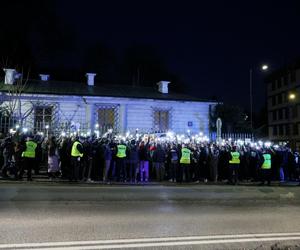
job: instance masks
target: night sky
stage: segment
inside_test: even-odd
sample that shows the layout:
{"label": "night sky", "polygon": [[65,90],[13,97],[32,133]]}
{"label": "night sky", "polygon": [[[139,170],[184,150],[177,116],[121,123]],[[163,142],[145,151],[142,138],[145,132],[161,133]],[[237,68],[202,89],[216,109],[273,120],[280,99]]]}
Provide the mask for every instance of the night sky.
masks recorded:
{"label": "night sky", "polygon": [[[158,68],[165,68],[156,77],[164,78],[156,81],[173,79],[186,93],[205,98],[215,97],[219,100],[241,105],[248,109],[249,105],[249,70],[252,66],[254,73],[254,93],[255,97],[254,108],[258,111],[263,107],[265,88],[263,81],[264,74],[258,69],[262,63],[267,63],[272,70],[300,56],[300,5],[299,1],[255,1],[178,1],[171,1],[45,1],[37,4],[32,1],[10,1],[2,6],[1,11],[4,16],[0,25],[2,32],[0,40],[2,54],[4,59],[8,57],[16,64],[21,65],[26,57],[30,58],[31,77],[36,79],[39,72],[57,72],[57,77],[64,75],[57,71],[97,71],[99,82],[114,83],[121,80],[130,85],[130,78],[120,78],[114,77],[119,71],[111,68],[110,64],[123,65],[129,48],[141,48],[145,55],[143,59],[147,61],[147,52],[153,64],[159,64]],[[106,61],[101,67],[89,62],[88,54],[96,62],[97,53],[103,55]],[[140,69],[138,77],[153,81],[150,77],[146,78],[147,73]]]}

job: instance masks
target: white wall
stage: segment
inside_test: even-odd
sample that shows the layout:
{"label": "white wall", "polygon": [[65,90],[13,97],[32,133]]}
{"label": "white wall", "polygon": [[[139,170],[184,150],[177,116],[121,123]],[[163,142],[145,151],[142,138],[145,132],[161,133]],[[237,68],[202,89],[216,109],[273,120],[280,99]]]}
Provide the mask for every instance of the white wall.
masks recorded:
{"label": "white wall", "polygon": [[[137,127],[141,131],[150,132],[153,127],[153,109],[157,108],[162,109],[170,110],[170,129],[177,133],[186,133],[188,129],[193,133],[203,132],[207,134],[209,131],[209,109],[210,105],[215,105],[215,103],[203,102],[168,101],[148,99],[126,98],[100,97],[87,97],[44,95],[22,95],[22,108],[23,112],[31,106],[29,101],[45,104],[45,105],[53,103],[57,104],[59,123],[66,122],[71,120],[75,123],[86,123],[92,130],[98,118],[95,115],[96,105],[106,104],[117,105],[119,116],[120,131],[124,133],[128,130],[133,132]],[[192,123],[191,127],[188,126],[188,122]],[[29,120],[34,118],[32,113],[32,116]]]}

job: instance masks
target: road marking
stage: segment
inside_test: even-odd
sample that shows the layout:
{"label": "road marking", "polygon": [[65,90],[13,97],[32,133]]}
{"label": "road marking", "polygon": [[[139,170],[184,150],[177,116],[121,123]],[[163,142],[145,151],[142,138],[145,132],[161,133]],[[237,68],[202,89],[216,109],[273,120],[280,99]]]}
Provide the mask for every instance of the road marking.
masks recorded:
{"label": "road marking", "polygon": [[55,242],[35,243],[11,244],[1,244],[0,249],[20,249],[24,250],[33,248],[37,250],[61,250],[66,249],[79,250],[83,249],[87,250],[100,249],[110,249],[131,248],[154,247],[164,246],[191,245],[235,243],[257,242],[276,241],[300,240],[300,232],[295,232],[293,233],[277,233],[255,234],[226,235],[197,236],[175,237],[148,238],[124,239],[108,240],[86,241]]}

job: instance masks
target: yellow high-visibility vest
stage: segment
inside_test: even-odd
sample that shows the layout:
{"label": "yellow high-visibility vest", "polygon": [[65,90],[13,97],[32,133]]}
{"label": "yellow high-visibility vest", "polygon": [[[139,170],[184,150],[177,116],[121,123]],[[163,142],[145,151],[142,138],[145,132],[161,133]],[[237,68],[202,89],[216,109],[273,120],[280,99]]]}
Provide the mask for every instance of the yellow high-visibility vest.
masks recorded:
{"label": "yellow high-visibility vest", "polygon": [[73,157],[83,157],[83,154],[79,152],[79,149],[78,151],[77,146],[78,144],[83,145],[79,142],[77,141],[75,141],[72,146],[71,155]]}
{"label": "yellow high-visibility vest", "polygon": [[117,145],[117,155],[115,155],[119,158],[125,158],[126,156],[126,146],[121,144],[122,145]]}
{"label": "yellow high-visibility vest", "polygon": [[232,159],[228,162],[231,164],[240,164],[240,153],[235,151],[236,152],[231,152],[231,155]]}
{"label": "yellow high-visibility vest", "polygon": [[183,164],[190,164],[191,160],[190,158],[191,152],[188,148],[182,148],[181,151],[181,156],[180,163]]}
{"label": "yellow high-visibility vest", "polygon": [[27,141],[26,144],[26,148],[24,152],[22,153],[22,157],[29,158],[35,158],[35,150],[37,146],[37,143],[36,143],[32,141]]}
{"label": "yellow high-visibility vest", "polygon": [[261,167],[263,169],[271,169],[271,155],[269,154],[263,154],[264,161]]}

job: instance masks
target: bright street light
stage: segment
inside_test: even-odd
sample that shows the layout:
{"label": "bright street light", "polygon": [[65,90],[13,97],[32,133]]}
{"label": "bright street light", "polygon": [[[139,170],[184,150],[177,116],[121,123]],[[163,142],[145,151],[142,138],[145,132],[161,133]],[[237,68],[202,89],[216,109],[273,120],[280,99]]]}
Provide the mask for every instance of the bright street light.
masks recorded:
{"label": "bright street light", "polygon": [[261,69],[264,71],[268,70],[269,66],[268,68],[268,65],[264,64],[265,65],[262,65]]}
{"label": "bright street light", "polygon": [[291,93],[290,95],[289,93],[289,98],[290,100],[294,100],[296,97],[297,96],[293,93]]}

